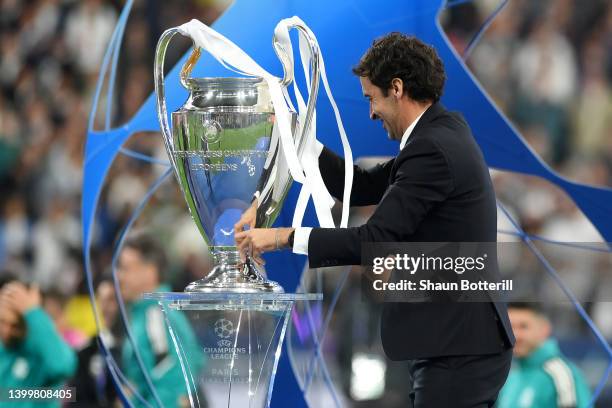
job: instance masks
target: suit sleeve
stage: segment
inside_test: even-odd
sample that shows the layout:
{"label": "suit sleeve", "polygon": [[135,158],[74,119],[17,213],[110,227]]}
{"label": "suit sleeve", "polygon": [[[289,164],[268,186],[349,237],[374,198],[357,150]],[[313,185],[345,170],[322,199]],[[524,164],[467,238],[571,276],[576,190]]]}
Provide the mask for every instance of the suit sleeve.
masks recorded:
{"label": "suit sleeve", "polygon": [[[356,165],[354,167],[354,173],[352,189],[350,201],[351,206],[360,206],[377,204],[381,199],[387,187],[391,170],[394,161],[393,159],[368,170],[363,169]],[[341,201],[343,200],[345,170],[345,164],[343,159],[338,156],[328,148],[324,148],[319,157],[319,164],[322,177],[327,188],[334,197]]]}
{"label": "suit sleeve", "polygon": [[[310,235],[308,247],[309,264],[311,268],[341,265],[358,265],[361,261],[361,244],[369,242],[392,242],[409,241],[411,236],[417,229],[421,221],[434,205],[443,201],[449,196],[454,188],[453,178],[446,159],[435,143],[426,137],[417,138],[405,148],[397,158],[397,172],[392,184],[387,187],[376,210],[367,223],[359,227],[341,229],[331,228],[314,228]],[[378,173],[377,177],[367,181],[383,183]]]}

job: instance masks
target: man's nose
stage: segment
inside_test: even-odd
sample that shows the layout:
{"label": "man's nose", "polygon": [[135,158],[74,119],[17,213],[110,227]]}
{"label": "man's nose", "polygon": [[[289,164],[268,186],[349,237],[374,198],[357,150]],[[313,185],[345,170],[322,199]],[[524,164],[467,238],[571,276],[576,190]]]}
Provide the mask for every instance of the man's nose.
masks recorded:
{"label": "man's nose", "polygon": [[377,120],[379,118],[377,114],[373,111],[371,103],[370,106],[369,115],[371,120]]}

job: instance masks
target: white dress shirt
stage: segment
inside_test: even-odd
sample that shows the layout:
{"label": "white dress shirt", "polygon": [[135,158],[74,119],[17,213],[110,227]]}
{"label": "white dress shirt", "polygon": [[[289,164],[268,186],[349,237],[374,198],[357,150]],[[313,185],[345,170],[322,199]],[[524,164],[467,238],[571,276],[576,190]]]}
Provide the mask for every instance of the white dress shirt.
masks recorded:
{"label": "white dress shirt", "polygon": [[[308,255],[308,246],[309,238],[312,228],[310,227],[300,227],[295,229],[293,249],[293,253],[299,254]],[[403,149],[407,142],[409,137],[414,129],[417,123],[420,119],[427,109],[426,109],[411,123],[404,133],[401,139],[400,144],[400,151]],[[319,142],[317,142],[317,146],[319,154],[319,156],[323,149],[323,145]]]}

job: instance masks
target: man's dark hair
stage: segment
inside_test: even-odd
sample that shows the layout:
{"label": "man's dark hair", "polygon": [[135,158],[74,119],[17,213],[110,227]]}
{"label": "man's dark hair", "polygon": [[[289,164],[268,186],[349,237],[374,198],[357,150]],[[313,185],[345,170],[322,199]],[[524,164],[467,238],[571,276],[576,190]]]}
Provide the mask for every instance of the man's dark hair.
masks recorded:
{"label": "man's dark hair", "polygon": [[526,310],[531,312],[542,317],[546,317],[546,313],[538,302],[516,301],[508,303],[508,309]]}
{"label": "man's dark hair", "polygon": [[424,43],[415,37],[396,32],[392,32],[386,36],[376,39],[360,60],[359,64],[353,68],[353,73],[361,77],[367,77],[371,82],[382,90],[384,96],[388,96],[388,91],[394,78],[398,78],[403,81],[404,91],[411,99],[421,102],[430,101],[434,103],[438,101],[442,95],[446,77],[443,64],[434,48]]}
{"label": "man's dark hair", "polygon": [[145,262],[155,265],[157,269],[160,280],[161,281],[167,265],[166,257],[163,249],[157,240],[152,237],[144,235],[139,235],[128,238],[123,244],[123,248],[129,248],[137,251]]}
{"label": "man's dark hair", "polygon": [[16,276],[16,275],[11,272],[0,271],[0,289],[1,289],[6,285],[10,283],[15,281],[19,281],[19,280]]}

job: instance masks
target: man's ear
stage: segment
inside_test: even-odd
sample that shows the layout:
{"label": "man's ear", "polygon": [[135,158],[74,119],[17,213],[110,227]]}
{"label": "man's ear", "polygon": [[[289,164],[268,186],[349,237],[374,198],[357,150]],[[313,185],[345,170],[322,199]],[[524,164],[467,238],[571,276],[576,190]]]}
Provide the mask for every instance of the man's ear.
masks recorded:
{"label": "man's ear", "polygon": [[400,99],[403,95],[404,85],[402,79],[398,78],[393,78],[391,84],[391,89],[390,89],[394,97],[398,99]]}

